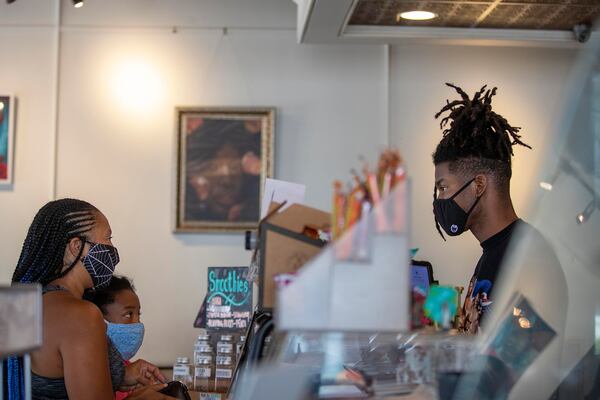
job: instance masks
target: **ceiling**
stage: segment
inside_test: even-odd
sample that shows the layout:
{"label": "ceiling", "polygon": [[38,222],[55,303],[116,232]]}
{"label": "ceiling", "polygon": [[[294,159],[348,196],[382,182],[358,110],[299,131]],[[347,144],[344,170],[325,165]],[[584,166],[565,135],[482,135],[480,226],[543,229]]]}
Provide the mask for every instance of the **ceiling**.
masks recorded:
{"label": "ceiling", "polygon": [[[444,44],[563,47],[582,47],[590,37],[600,41],[600,36],[594,21],[600,20],[600,0],[292,0],[298,5],[297,24],[298,41],[302,43],[326,43],[339,42],[392,44],[415,42]],[[415,10],[431,11],[437,14],[437,18],[429,21],[408,21],[396,18],[400,12]],[[586,28],[582,30],[579,24],[586,24]],[[578,25],[577,35],[573,28]]]}
{"label": "ceiling", "polygon": [[[428,26],[443,27],[511,29],[571,30],[575,24],[590,23],[600,16],[600,0],[527,0],[505,1],[483,0],[432,0],[428,1],[400,0],[357,0],[349,20],[349,25],[392,26]],[[398,13],[414,10],[426,10],[437,14],[438,18],[428,21],[408,21],[396,18]]]}

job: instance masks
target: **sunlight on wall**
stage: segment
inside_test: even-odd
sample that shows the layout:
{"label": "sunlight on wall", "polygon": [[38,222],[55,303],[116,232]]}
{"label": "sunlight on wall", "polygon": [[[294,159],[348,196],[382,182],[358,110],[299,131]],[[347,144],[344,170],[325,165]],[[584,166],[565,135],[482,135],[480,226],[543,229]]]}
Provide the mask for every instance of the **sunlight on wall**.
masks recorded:
{"label": "sunlight on wall", "polygon": [[127,111],[136,112],[146,112],[154,110],[159,104],[164,91],[164,86],[162,78],[158,70],[152,63],[144,59],[128,59],[122,60],[114,66],[114,71],[112,75],[112,86],[115,98],[119,105]]}

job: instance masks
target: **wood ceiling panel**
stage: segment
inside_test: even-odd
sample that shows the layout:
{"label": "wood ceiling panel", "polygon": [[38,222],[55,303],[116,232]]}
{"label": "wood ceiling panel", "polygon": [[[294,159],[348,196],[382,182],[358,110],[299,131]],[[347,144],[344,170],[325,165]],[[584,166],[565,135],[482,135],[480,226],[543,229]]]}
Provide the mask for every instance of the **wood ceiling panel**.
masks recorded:
{"label": "wood ceiling panel", "polygon": [[[476,26],[484,28],[513,29],[571,30],[574,25],[580,23],[591,23],[600,17],[600,0],[534,0],[502,1],[496,4],[491,0],[359,0],[350,19],[349,25],[459,27],[469,27]],[[438,18],[428,21],[415,21],[397,20],[398,13],[413,10],[427,10],[437,14]],[[479,18],[487,11],[485,18]],[[492,7],[491,12],[487,9]]]}

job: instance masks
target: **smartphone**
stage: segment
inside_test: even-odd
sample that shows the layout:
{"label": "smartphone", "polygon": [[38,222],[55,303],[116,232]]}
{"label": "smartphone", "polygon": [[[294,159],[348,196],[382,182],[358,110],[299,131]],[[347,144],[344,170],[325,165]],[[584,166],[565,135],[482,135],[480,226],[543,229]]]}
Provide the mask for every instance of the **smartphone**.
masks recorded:
{"label": "smartphone", "polygon": [[175,398],[181,400],[191,400],[188,390],[186,385],[178,381],[173,381],[166,384],[168,386],[158,392]]}

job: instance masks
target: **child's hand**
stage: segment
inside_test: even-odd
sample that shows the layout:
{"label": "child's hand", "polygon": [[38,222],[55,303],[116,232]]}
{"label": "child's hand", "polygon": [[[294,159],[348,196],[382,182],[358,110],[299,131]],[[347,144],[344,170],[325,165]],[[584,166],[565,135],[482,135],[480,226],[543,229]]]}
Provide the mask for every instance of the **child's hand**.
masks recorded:
{"label": "child's hand", "polygon": [[144,386],[153,385],[159,383],[165,383],[166,381],[165,377],[159,371],[158,367],[144,360],[140,359],[126,366],[124,380],[122,384],[123,388],[131,390],[133,388]]}

